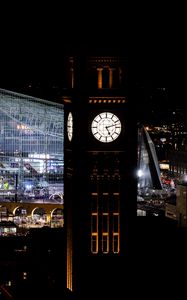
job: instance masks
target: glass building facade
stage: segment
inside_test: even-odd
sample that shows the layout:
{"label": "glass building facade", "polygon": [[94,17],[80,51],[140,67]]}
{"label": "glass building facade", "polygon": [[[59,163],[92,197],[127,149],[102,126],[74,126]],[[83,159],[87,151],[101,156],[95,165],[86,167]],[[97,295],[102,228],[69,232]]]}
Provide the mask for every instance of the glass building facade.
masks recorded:
{"label": "glass building facade", "polygon": [[63,203],[63,195],[64,155],[63,151],[64,147],[64,115],[63,104],[48,101],[25,95],[1,89],[0,90],[0,201],[22,201],[53,202]]}

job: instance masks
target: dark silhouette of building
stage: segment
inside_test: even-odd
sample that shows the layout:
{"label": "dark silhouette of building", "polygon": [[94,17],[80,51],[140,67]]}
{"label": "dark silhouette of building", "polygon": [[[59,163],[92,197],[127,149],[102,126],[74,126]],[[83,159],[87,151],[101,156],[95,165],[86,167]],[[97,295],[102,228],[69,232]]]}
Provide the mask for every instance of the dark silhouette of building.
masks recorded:
{"label": "dark silhouette of building", "polygon": [[64,232],[63,228],[56,228],[42,227],[44,228],[30,229],[29,235],[19,236],[0,237],[0,295],[2,296],[8,296],[4,299],[25,299],[25,297],[32,299],[40,299],[44,297],[46,299],[51,299],[54,297],[65,294],[65,261]]}
{"label": "dark silhouette of building", "polygon": [[[179,247],[175,253],[174,247],[178,242],[181,247],[183,239],[178,233],[175,222],[162,217],[154,218],[149,217],[143,218],[137,216],[137,176],[138,116],[144,109],[138,101],[139,90],[136,86],[132,72],[129,68],[128,59],[125,55],[120,57],[104,52],[103,57],[101,53],[79,51],[72,57],[67,56],[66,70],[69,75],[66,88],[63,92],[65,128],[64,141],[65,179],[65,224],[67,256],[66,261],[66,288],[82,299],[101,296],[106,297],[110,295],[118,298],[129,293],[133,297],[135,291],[143,289],[145,298],[150,298],[154,285],[154,294],[159,296],[162,288],[163,293],[170,293],[163,283],[168,277],[172,269],[171,259],[180,253]],[[158,166],[155,162],[155,152],[146,133],[144,131],[144,140],[148,155],[151,161],[150,172],[154,187],[161,188]],[[162,283],[155,289],[155,284],[158,280]],[[132,290],[133,283],[136,288]],[[181,270],[178,265],[177,271]]]}
{"label": "dark silhouette of building", "polygon": [[67,57],[67,72],[69,76],[68,87],[63,97],[65,113],[65,141],[65,183],[65,225],[67,237],[67,288],[81,296],[87,292],[95,293],[118,289],[119,271],[119,266],[128,252],[128,246],[131,235],[131,226],[136,215],[136,194],[137,132],[136,112],[133,108],[133,96],[130,91],[128,71],[128,65],[125,57],[109,56],[96,56],[81,52],[75,56]]}

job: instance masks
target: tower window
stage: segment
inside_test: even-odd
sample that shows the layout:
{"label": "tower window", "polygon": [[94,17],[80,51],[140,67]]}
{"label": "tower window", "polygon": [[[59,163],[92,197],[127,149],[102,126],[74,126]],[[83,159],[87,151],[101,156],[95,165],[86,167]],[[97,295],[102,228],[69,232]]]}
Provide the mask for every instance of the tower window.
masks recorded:
{"label": "tower window", "polygon": [[108,253],[109,251],[109,214],[107,213],[103,213],[102,216],[102,252],[104,253]]}
{"label": "tower window", "polygon": [[93,212],[91,219],[91,225],[92,233],[98,233],[98,214],[96,213],[94,214]]}
{"label": "tower window", "polygon": [[96,213],[92,213],[91,218],[91,252],[94,253],[98,253],[98,214]]}
{"label": "tower window", "polygon": [[98,252],[98,234],[92,234],[91,241],[91,251],[93,254],[97,254]]}
{"label": "tower window", "polygon": [[98,89],[102,89],[103,85],[103,80],[102,77],[103,79],[102,75],[103,69],[102,68],[98,68],[97,70],[98,74]]}
{"label": "tower window", "polygon": [[109,194],[107,193],[103,193],[101,200],[102,201],[101,205],[101,209],[103,213],[107,213],[109,209]]}
{"label": "tower window", "polygon": [[95,212],[99,211],[98,210],[98,194],[96,193],[92,193],[91,200],[91,209],[92,213]]}
{"label": "tower window", "polygon": [[97,87],[97,78],[99,74],[98,73],[99,71],[95,68],[90,68],[89,71],[88,77],[89,75],[88,81],[89,87],[92,89],[96,89]]}
{"label": "tower window", "polygon": [[119,214],[118,213],[114,213],[113,216],[113,232],[115,233],[119,233]]}
{"label": "tower window", "polygon": [[109,251],[109,235],[107,233],[103,233],[102,236],[102,252],[104,253],[108,253]]}
{"label": "tower window", "polygon": [[113,253],[119,253],[120,245],[120,218],[119,213],[113,213],[113,241],[112,240]]}
{"label": "tower window", "polygon": [[107,233],[108,235],[109,227],[109,214],[107,213],[103,213],[102,216],[102,231],[103,233]]}
{"label": "tower window", "polygon": [[119,244],[119,234],[115,233],[114,235],[113,233],[113,253],[119,253],[120,249]]}
{"label": "tower window", "polygon": [[113,212],[118,213],[119,211],[119,205],[120,201],[119,200],[119,193],[114,193],[112,198],[113,208],[112,207],[113,211]]}
{"label": "tower window", "polygon": [[108,68],[104,68],[102,74],[102,87],[105,88],[109,88],[109,69]]}

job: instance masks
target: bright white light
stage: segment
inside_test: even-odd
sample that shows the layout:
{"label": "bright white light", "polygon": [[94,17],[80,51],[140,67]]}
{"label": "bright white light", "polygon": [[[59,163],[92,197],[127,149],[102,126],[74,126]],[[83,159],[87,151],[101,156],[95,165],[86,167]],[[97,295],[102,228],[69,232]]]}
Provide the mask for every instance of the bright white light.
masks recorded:
{"label": "bright white light", "polygon": [[142,170],[138,170],[137,172],[137,176],[140,177],[144,176],[143,175],[143,171]]}
{"label": "bright white light", "polygon": [[30,184],[26,184],[25,187],[27,191],[28,189],[28,191],[32,189],[32,185]]}
{"label": "bright white light", "polygon": [[166,142],[166,138],[160,138],[160,140],[162,143]]}

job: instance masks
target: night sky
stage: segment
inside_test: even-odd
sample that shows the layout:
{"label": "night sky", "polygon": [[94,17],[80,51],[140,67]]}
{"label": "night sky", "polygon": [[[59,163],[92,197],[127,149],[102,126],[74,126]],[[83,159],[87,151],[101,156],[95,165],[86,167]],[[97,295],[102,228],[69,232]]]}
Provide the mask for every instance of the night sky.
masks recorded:
{"label": "night sky", "polygon": [[[22,7],[22,11],[14,12],[14,9],[5,11],[1,19],[0,34],[1,32],[0,64],[1,68],[0,77],[0,87],[13,89],[32,82],[36,85],[39,81],[44,87],[51,83],[51,82],[58,85],[61,81],[64,55],[69,52],[73,54],[76,53],[82,49],[86,52],[95,54],[102,53],[112,55],[127,55],[128,61],[135,84],[141,90],[144,100],[148,106],[159,102],[166,107],[169,106],[184,106],[184,99],[183,95],[185,82],[184,63],[185,44],[182,38],[183,34],[182,26],[176,25],[169,12],[168,7],[160,6],[145,6],[141,5],[127,9],[123,6],[115,4],[112,6],[99,7],[95,4],[92,8],[88,5],[83,7],[79,3],[79,7],[71,6],[67,7],[47,6],[40,8],[36,7]],[[153,90],[158,87],[161,88],[167,88],[169,96],[164,99],[149,97]]]}

